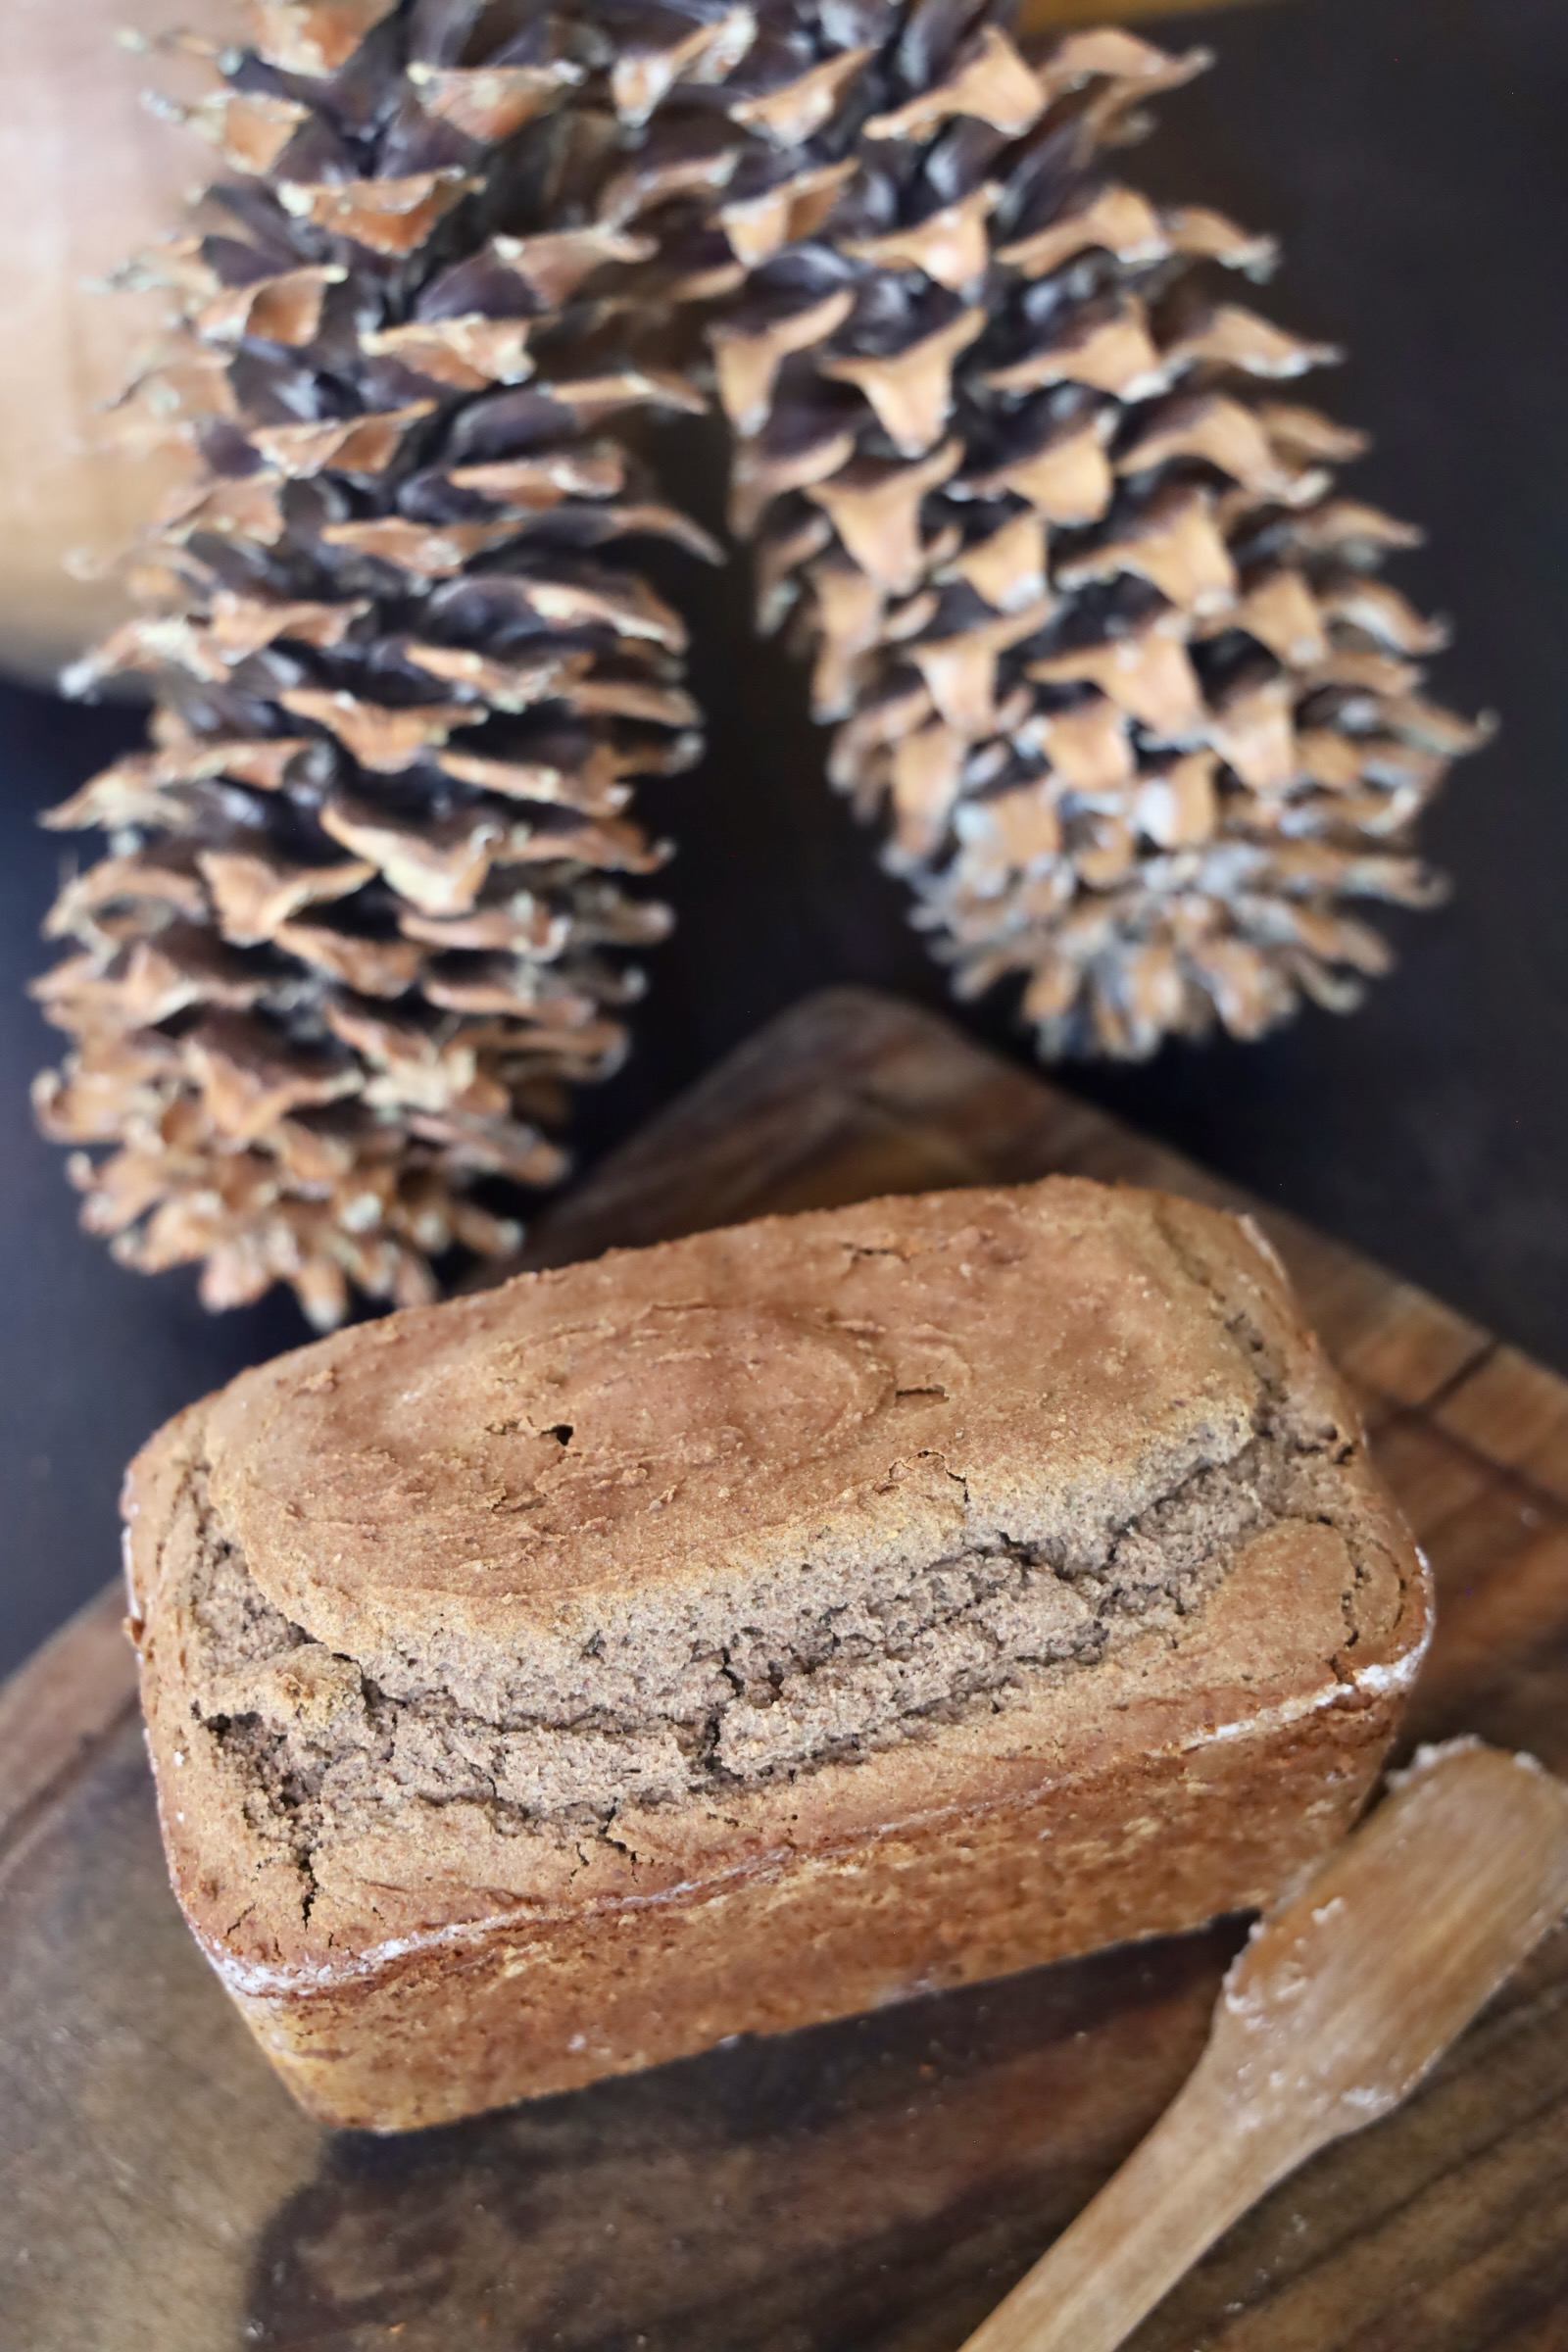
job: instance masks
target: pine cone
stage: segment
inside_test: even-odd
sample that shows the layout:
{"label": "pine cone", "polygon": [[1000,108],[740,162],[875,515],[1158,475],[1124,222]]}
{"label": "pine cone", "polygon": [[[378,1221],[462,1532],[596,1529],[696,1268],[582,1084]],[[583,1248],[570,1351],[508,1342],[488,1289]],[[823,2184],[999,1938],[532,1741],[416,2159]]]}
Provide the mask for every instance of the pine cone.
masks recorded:
{"label": "pine cone", "polygon": [[1332,470],[1365,444],[1274,389],[1338,355],[1286,333],[1224,291],[1225,273],[1266,277],[1275,248],[1206,210],[1160,210],[1112,173],[1112,152],[1141,130],[1144,102],[1206,65],[1115,31],[1074,33],[1028,62],[992,9],[939,0],[773,5],[759,39],[702,111],[670,107],[654,134],[671,156],[726,123],[730,146],[720,193],[679,197],[659,219],[671,291],[709,300],[717,389],[737,435],[733,524],[756,543],[762,626],[786,617],[813,658],[814,712],[838,724],[830,773],[863,816],[888,815],[887,865],[905,877],[963,997],[1016,974],[1043,1054],[1149,1054],[1168,1033],[1259,1035],[1309,998],[1342,1010],[1391,959],[1383,938],[1346,909],[1357,898],[1429,905],[1440,887],[1411,853],[1412,827],[1453,760],[1486,734],[1422,700],[1419,662],[1445,641],[1376,571],[1420,534],[1334,491]]}
{"label": "pine cone", "polygon": [[192,118],[217,145],[226,173],[195,228],[141,265],[176,292],[178,325],[127,398],[127,410],[196,435],[206,466],[199,497],[164,522],[137,574],[144,611],[70,681],[80,692],[112,673],[150,672],[158,694],[152,747],[98,775],[48,821],[108,831],[112,854],[66,886],[48,927],[77,947],[36,989],[73,1050],[35,1090],[45,1131],[83,1150],[72,1161],[87,1226],[144,1271],[200,1259],[205,1303],[229,1306],[286,1280],[318,1327],[342,1317],[351,1286],[405,1304],[432,1294],[431,1260],[451,1249],[510,1250],[518,1229],[474,1195],[491,1177],[532,1187],[558,1178],[564,1086],[613,1070],[639,975],[613,954],[662,937],[668,911],[621,887],[664,857],[626,812],[630,776],[675,771],[695,753],[697,713],[681,683],[682,623],[627,563],[623,540],[653,534],[716,553],[658,500],[614,425],[639,406],[701,406],[686,384],[630,359],[619,306],[650,251],[622,148],[647,90],[604,25],[459,0],[256,0],[254,47],[219,58],[220,87]]}
{"label": "pine cone", "polygon": [[1344,1008],[1389,955],[1346,902],[1433,898],[1410,835],[1450,760],[1484,734],[1421,700],[1418,661],[1443,641],[1376,572],[1414,533],[1332,489],[1361,440],[1268,389],[1328,358],[1216,291],[1217,272],[1267,275],[1274,249],[1204,210],[1160,211],[1109,173],[1148,98],[1199,70],[1121,32],[1072,34],[1030,62],[985,4],[891,0],[598,0],[559,21],[523,0],[252,0],[259,34],[196,117],[235,176],[213,192],[229,224],[172,243],[149,266],[180,298],[179,329],[128,396],[125,413],[197,435],[208,475],[140,565],[145,612],[74,682],[138,668],[158,681],[154,748],[96,778],[53,821],[108,828],[113,854],[63,892],[50,926],[80,949],[38,991],[74,1051],[37,1089],[47,1131],[114,1153],[74,1159],[89,1224],[143,1268],[201,1258],[207,1302],[226,1305],[287,1279],[318,1324],[343,1313],[350,1285],[403,1301],[429,1295],[433,1256],[515,1242],[474,1187],[552,1180],[564,1084],[613,1067],[636,976],[605,954],[660,937],[666,914],[619,885],[662,858],[625,811],[629,777],[683,765],[697,718],[679,678],[683,629],[617,544],[649,531],[713,553],[660,498],[617,427],[637,407],[704,405],[669,361],[706,316],[719,398],[736,430],[734,527],[755,545],[763,626],[787,617],[814,659],[813,707],[838,727],[829,772],[864,815],[890,815],[886,854],[966,996],[1016,974],[1043,1053],[1148,1054],[1169,1033],[1257,1035],[1308,997]]}

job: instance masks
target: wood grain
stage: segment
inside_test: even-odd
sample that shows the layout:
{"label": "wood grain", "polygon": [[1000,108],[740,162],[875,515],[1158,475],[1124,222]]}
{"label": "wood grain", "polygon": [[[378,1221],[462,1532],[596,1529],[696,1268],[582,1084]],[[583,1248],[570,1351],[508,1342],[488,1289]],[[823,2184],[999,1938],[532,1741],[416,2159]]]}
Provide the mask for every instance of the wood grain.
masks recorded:
{"label": "wood grain", "polygon": [[[603,2352],[953,2352],[1150,2127],[1195,2061],[1239,1925],[1036,1973],[390,2143],[320,2132],[286,2100],[184,1934],[164,1882],[140,1739],[108,1594],[0,1694],[0,1787],[14,1790],[0,1862],[0,2352],[221,2352],[258,2345],[279,2352],[444,2352],[486,2344]],[[1568,1935],[1556,1936],[1404,2112],[1320,2157],[1226,2237],[1132,2340],[1152,2352],[1568,2352]],[[1068,1169],[1239,1201],[1199,1169],[905,1006],[848,990],[808,1001],[655,1123],[537,1229],[529,1259],[540,1264],[775,1209]],[[1365,1408],[1382,1465],[1435,1562],[1443,1624],[1409,1726],[1423,1740],[1470,1730],[1568,1770],[1568,1387],[1434,1300],[1281,1213],[1257,1210]]]}
{"label": "wood grain", "polygon": [[132,1713],[137,1695],[134,1660],[123,1631],[124,1592],[118,1578],[44,1643],[22,1671],[0,1688],[0,1856],[17,1841],[62,1788],[85,1767],[101,1742]]}

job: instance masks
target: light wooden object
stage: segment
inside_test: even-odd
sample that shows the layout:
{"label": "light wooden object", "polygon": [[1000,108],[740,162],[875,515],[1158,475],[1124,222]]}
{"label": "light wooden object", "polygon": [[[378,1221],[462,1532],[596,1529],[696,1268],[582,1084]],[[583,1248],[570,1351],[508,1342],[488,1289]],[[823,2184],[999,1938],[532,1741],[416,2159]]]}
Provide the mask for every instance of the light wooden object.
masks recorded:
{"label": "light wooden object", "polygon": [[1112,2352],[1214,2242],[1271,2188],[1332,2141],[1363,2129],[1400,2103],[1568,1910],[1568,1788],[1533,1763],[1474,1741],[1426,1752],[1396,1789],[1293,1899],[1263,1923],[1227,1975],[1205,2054],[1174,2103],[1129,2161],[966,2344],[962,2352]]}
{"label": "light wooden object", "polygon": [[95,639],[123,611],[123,591],[114,579],[82,577],[81,565],[102,564],[130,543],[176,476],[170,458],[117,456],[104,446],[102,405],[120,392],[160,313],[153,297],[92,293],[85,289],[178,223],[183,191],[211,174],[211,150],[147,113],[139,95],[148,85],[178,86],[176,62],[131,54],[115,36],[127,24],[150,35],[185,24],[226,38],[240,22],[241,0],[5,0],[5,79],[0,95],[0,315],[7,326],[0,383],[0,664],[20,674],[46,677]]}
{"label": "light wooden object", "polygon": [[[1237,1922],[707,2057],[401,2142],[328,2134],[301,2115],[267,2067],[182,1926],[164,1873],[117,1591],[111,1589],[0,1696],[0,2343],[7,2352],[204,2352],[244,2343],[268,2352],[434,2352],[503,2343],[586,2352],[642,2342],[654,2352],[954,2352],[1146,2135],[1196,2066],[1241,1930]],[[1403,2109],[1327,2150],[1237,2226],[1143,2325],[1136,2352],[1563,2352],[1568,2290],[1568,1930],[1555,1934]],[[861,991],[832,991],[777,1020],[605,1164],[534,1230],[534,1261],[554,1262],[777,1210],[1064,1170],[1252,1206],[1190,1162],[912,1008]],[[1360,1399],[1380,1466],[1435,1565],[1441,1624],[1409,1719],[1422,1740],[1472,1731],[1568,1777],[1568,1386],[1427,1295],[1273,1208],[1259,1211],[1315,1325]]]}

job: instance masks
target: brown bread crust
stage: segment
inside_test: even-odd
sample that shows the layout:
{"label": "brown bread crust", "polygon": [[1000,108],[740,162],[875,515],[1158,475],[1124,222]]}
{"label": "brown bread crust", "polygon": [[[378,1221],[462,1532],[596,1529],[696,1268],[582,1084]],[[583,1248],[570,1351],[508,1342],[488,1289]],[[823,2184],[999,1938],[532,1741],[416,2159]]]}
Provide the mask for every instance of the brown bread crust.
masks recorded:
{"label": "brown bread crust", "polygon": [[155,1438],[127,1481],[127,1568],[172,1881],[196,1935],[292,2088],[326,2121],[387,2130],[431,2123],[694,2050],[733,2032],[776,2031],[1258,1904],[1346,1829],[1369,1790],[1431,1628],[1426,1570],[1369,1472],[1351,1406],[1299,1322],[1275,1260],[1244,1222],[1171,1199],[1063,1179],[774,1219],[566,1269],[343,1334],[245,1376]]}

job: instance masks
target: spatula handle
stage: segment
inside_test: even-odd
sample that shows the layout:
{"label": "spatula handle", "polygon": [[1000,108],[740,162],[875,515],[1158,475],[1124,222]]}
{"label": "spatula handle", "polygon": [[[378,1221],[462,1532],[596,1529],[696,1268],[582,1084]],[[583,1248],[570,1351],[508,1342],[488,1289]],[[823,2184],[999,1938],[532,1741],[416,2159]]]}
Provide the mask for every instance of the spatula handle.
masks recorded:
{"label": "spatula handle", "polygon": [[1132,2158],[965,2346],[963,2352],[1111,2352],[1233,2222],[1310,2154],[1399,2103],[1568,1908],[1568,1788],[1531,1761],[1465,1741],[1423,1753],[1377,1811],[1255,1934],[1229,1973],[1205,2053],[1182,2093]]}
{"label": "spatula handle", "polygon": [[1307,2151],[1284,2145],[1279,2132],[1248,2128],[1200,2067],[1147,2140],[963,2346],[962,2352],[1112,2352],[1213,2242]]}

